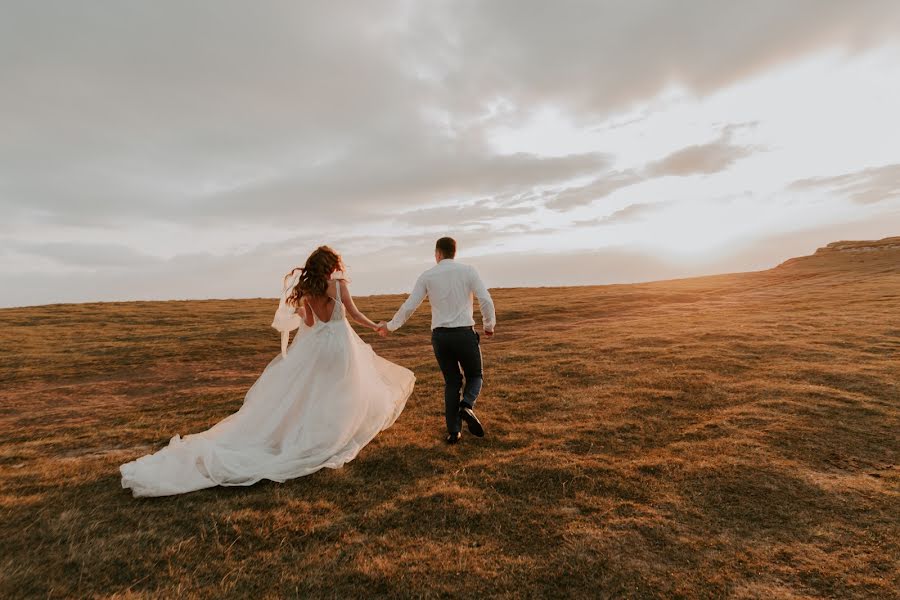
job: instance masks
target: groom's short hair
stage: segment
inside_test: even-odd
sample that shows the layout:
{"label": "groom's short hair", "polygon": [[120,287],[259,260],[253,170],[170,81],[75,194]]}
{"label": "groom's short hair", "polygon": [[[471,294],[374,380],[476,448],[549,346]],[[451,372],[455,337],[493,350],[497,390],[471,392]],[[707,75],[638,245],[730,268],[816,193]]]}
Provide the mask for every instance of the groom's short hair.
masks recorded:
{"label": "groom's short hair", "polygon": [[443,257],[453,259],[456,253],[456,242],[453,238],[447,237],[443,237],[437,240],[435,248],[440,251]]}

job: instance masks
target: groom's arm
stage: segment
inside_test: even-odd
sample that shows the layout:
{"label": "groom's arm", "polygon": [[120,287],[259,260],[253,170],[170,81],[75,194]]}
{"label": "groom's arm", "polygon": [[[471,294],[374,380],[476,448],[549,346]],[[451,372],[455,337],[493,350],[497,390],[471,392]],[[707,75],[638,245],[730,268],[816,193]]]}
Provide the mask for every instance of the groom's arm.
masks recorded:
{"label": "groom's arm", "polygon": [[420,276],[417,280],[410,295],[398,310],[392,319],[386,326],[389,331],[394,331],[403,325],[421,304],[424,300],[427,294],[424,278],[424,276]]}
{"label": "groom's arm", "polygon": [[472,267],[471,274],[471,283],[472,291],[478,300],[485,332],[491,333],[495,330],[496,320],[495,307],[491,296],[476,270]]}

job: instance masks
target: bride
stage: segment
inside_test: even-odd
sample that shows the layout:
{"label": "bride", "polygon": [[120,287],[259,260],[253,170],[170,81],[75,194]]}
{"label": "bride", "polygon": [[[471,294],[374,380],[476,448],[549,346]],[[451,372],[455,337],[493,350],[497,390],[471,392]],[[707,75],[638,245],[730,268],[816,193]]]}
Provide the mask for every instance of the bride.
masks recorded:
{"label": "bride", "polygon": [[[354,458],[369,441],[396,421],[412,391],[415,380],[413,372],[380,357],[354,331],[345,316],[375,331],[379,327],[357,309],[350,293],[340,255],[325,245],[313,251],[302,268],[293,269],[285,278],[281,299],[272,326],[282,332],[282,353],[273,358],[247,392],[241,408],[206,431],[181,437],[176,434],[165,448],[120,466],[122,488],[130,488],[134,496],[161,496],[178,494],[215,486],[247,486],[263,479],[281,482],[326,468],[338,468]],[[289,331],[299,329],[288,349]]]}

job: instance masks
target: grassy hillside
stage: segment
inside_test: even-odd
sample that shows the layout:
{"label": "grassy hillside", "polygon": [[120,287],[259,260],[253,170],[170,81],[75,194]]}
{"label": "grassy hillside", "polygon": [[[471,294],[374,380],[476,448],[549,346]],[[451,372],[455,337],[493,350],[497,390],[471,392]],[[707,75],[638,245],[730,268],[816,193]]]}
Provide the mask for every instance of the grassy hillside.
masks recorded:
{"label": "grassy hillside", "polygon": [[[177,497],[135,500],[119,484],[118,465],[163,446],[173,434],[199,432],[240,407],[244,393],[279,348],[278,334],[269,327],[275,300],[97,303],[0,310],[0,597],[276,597],[432,597],[483,594],[510,597],[898,597],[900,542],[900,237],[876,243],[840,243],[769,271],[635,285],[495,290],[499,334],[483,344],[487,375],[479,412],[489,434],[482,440],[467,436],[455,447],[444,446],[440,377],[428,341],[428,307],[423,306],[408,326],[387,340],[361,333],[381,354],[414,370],[419,381],[405,412],[349,465],[280,484],[264,482],[249,488],[215,488]],[[374,319],[389,318],[402,297],[361,298],[358,303]]]}

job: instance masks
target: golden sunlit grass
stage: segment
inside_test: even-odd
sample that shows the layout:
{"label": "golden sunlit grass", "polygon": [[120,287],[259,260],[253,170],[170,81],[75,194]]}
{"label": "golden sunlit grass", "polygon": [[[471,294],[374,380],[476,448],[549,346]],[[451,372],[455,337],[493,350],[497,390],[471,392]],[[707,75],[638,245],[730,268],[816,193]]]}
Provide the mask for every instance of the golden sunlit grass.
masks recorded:
{"label": "golden sunlit grass", "polygon": [[[137,500],[119,486],[118,465],[164,445],[172,435],[200,431],[239,408],[245,392],[279,348],[278,334],[268,326],[277,303],[272,300],[137,302],[46,306],[0,310],[0,512],[0,597],[239,597],[500,596],[513,597],[896,597],[900,578],[900,237],[879,244],[837,246],[770,271],[636,285],[495,290],[499,336],[483,344],[487,378],[478,409],[489,434],[482,440],[465,435],[455,448],[443,445],[441,383],[428,340],[428,307],[387,341],[362,332],[380,354],[416,371],[417,387],[400,419],[345,467],[286,482],[207,490],[176,497]],[[402,297],[360,298],[359,305],[374,319],[389,318]]]}

